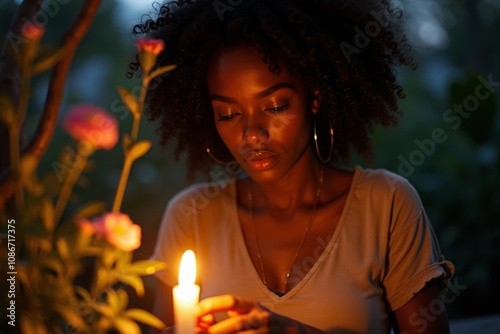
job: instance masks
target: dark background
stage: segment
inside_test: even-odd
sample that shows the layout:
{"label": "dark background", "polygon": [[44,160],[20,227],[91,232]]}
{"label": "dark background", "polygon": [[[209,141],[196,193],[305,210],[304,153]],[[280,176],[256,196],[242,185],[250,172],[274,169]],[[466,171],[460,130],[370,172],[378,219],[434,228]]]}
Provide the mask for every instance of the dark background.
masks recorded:
{"label": "dark background", "polygon": [[[399,75],[407,96],[401,103],[403,114],[398,128],[376,129],[373,138],[376,161],[371,163],[357,157],[351,165],[360,163],[367,167],[387,168],[408,178],[420,194],[441,245],[443,254],[456,265],[456,275],[453,284],[456,298],[451,298],[447,308],[452,319],[500,313],[500,284],[500,150],[499,83],[487,99],[474,99],[481,78],[500,83],[500,2],[496,0],[423,0],[417,1],[402,0],[398,2],[405,12],[409,34],[418,67],[417,71],[402,70]],[[72,104],[87,102],[99,105],[114,113],[119,120],[121,132],[130,132],[131,117],[120,102],[115,86],[121,85],[131,89],[139,84],[139,79],[126,79],[127,62],[133,60],[135,47],[130,33],[132,24],[140,20],[142,14],[133,11],[125,3],[115,0],[104,0],[93,25],[78,50],[68,81],[60,118]],[[161,215],[168,199],[186,185],[183,161],[177,164],[173,161],[171,148],[159,148],[154,126],[144,119],[138,137],[155,142],[149,153],[134,164],[122,208],[143,230],[143,246],[133,255],[138,259],[147,258],[152,252]],[[78,187],[74,205],[89,200],[103,200],[111,205],[118,180],[123,157],[118,144],[112,151],[96,152],[93,158],[96,167],[85,175],[85,181]],[[62,5],[53,0],[51,6],[45,8],[47,32],[43,44],[57,45],[62,34],[71,22],[81,4],[78,0]],[[26,135],[31,137],[39,117],[47,86],[47,73],[33,79],[33,97],[30,103]],[[52,164],[71,139],[58,127],[38,174],[54,173]],[[3,0],[0,4],[0,39],[4,38],[17,1]],[[148,308],[154,295],[154,279],[145,278],[149,293],[145,298],[132,300],[133,304]],[[464,105],[462,115],[455,113],[453,120],[449,110],[460,104]],[[483,94],[490,91],[480,88]]]}

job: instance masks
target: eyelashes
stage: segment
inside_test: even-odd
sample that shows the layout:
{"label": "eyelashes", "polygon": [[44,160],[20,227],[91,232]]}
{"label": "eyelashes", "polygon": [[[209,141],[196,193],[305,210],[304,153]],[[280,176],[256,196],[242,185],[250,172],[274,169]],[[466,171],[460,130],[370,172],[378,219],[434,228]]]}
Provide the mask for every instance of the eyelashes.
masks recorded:
{"label": "eyelashes", "polygon": [[265,109],[265,111],[269,111],[273,113],[280,113],[285,111],[289,109],[289,103],[286,104],[280,107],[270,108]]}
{"label": "eyelashes", "polygon": [[[279,107],[268,108],[264,109],[265,112],[269,112],[273,114],[277,114],[282,113],[289,109],[289,103]],[[228,121],[233,119],[237,116],[241,114],[241,113],[238,112],[236,113],[225,115],[219,115],[218,121],[220,122],[223,121]]]}
{"label": "eyelashes", "polygon": [[236,116],[240,114],[238,113],[234,114],[226,115],[223,116],[219,115],[218,121],[227,121],[232,119]]}

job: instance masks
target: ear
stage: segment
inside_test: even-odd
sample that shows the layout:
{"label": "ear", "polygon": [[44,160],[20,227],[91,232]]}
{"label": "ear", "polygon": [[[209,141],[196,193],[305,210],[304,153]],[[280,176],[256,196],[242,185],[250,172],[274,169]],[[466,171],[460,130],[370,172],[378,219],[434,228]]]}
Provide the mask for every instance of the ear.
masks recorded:
{"label": "ear", "polygon": [[321,105],[321,99],[320,94],[318,89],[315,89],[313,93],[312,111],[315,115],[319,110]]}

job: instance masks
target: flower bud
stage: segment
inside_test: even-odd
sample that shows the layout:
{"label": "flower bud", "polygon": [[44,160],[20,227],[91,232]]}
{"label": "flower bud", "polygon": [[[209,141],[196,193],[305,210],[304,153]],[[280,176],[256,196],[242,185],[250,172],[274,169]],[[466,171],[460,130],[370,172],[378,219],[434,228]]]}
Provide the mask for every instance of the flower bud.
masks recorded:
{"label": "flower bud", "polygon": [[164,44],[163,40],[159,39],[154,39],[142,38],[136,41],[136,46],[139,53],[139,61],[143,70],[145,74],[148,74],[155,65],[156,65],[157,57],[164,49]]}
{"label": "flower bud", "polygon": [[30,41],[36,41],[40,40],[45,33],[45,28],[42,26],[28,21],[22,26],[21,31],[22,36]]}

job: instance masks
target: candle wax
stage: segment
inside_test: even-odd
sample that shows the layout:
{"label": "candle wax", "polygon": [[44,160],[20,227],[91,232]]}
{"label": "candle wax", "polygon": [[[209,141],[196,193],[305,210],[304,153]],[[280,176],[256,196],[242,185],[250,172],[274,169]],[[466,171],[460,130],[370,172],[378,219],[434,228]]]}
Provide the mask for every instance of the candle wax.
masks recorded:
{"label": "candle wax", "polygon": [[179,284],[173,288],[174,316],[176,334],[193,334],[196,324],[196,319],[195,310],[199,300],[200,287],[195,284],[196,278],[196,262],[194,252],[190,250],[187,250],[182,257],[180,265],[179,276]]}

